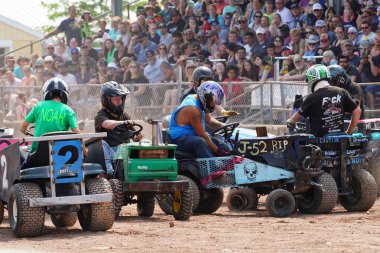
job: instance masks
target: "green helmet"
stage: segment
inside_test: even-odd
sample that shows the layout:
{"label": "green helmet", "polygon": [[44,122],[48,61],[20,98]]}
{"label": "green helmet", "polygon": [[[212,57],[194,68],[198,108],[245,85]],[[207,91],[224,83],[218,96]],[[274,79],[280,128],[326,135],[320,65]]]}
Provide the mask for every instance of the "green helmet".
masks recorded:
{"label": "green helmet", "polygon": [[328,69],[325,65],[319,64],[318,64],[310,67],[306,72],[306,82],[308,83],[309,89],[312,92],[314,92],[314,88],[317,82],[321,81],[322,80],[330,80],[330,73]]}

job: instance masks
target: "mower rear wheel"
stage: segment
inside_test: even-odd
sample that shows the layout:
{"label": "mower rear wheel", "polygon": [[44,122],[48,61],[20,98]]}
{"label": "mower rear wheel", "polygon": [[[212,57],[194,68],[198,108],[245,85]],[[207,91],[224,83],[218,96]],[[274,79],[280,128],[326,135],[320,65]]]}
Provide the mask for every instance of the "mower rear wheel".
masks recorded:
{"label": "mower rear wheel", "polygon": [[[102,203],[83,204],[80,206],[80,210],[77,212],[79,221],[81,226],[83,230],[88,231],[106,231],[112,227],[115,219],[113,202],[100,202]],[[109,182],[104,178],[94,178],[86,180],[86,190],[88,194],[99,194],[112,193],[112,189]]]}
{"label": "mower rear wheel", "polygon": [[112,189],[113,195],[113,200],[115,212],[115,220],[118,216],[119,217],[122,207],[124,203],[123,183],[123,182],[117,179],[112,179],[109,181]]}
{"label": "mower rear wheel", "polygon": [[274,217],[284,217],[288,216],[294,212],[295,206],[295,200],[293,196],[289,191],[282,189],[277,189],[272,191],[268,194],[268,195],[266,199],[266,209],[269,214]]}
{"label": "mower rear wheel", "polygon": [[29,199],[34,198],[42,198],[43,194],[41,189],[39,185],[32,183],[19,183],[12,186],[9,200],[8,204],[9,220],[13,233],[17,237],[28,237],[37,236],[41,234],[43,230],[44,226],[45,218],[45,209],[42,207],[29,207]]}
{"label": "mower rear wheel", "polygon": [[155,206],[155,197],[153,194],[147,193],[142,193],[137,196],[137,206],[138,216],[143,217],[150,217],[153,215]]}
{"label": "mower rear wheel", "polygon": [[70,212],[72,213],[63,213],[51,214],[51,220],[55,227],[69,227],[74,226],[77,220],[77,215],[78,214]]}
{"label": "mower rear wheel", "polygon": [[[193,190],[192,189],[192,184],[191,186],[190,184],[188,189],[184,191],[177,191],[172,194],[173,199],[172,203],[172,207],[174,218],[177,220],[188,220],[190,217],[192,213],[193,199],[192,194]],[[185,176],[179,175],[176,180],[187,181],[191,180],[191,179]]]}
{"label": "mower rear wheel", "polygon": [[376,200],[377,196],[377,186],[374,177],[368,172],[362,169],[357,169],[352,172],[352,187],[353,193],[349,195],[342,196],[338,197],[341,204],[347,211],[356,212],[364,212],[369,210],[374,204]]}
{"label": "mower rear wheel", "polygon": [[227,205],[230,211],[256,210],[258,203],[258,198],[256,193],[254,189],[250,188],[232,188],[230,190],[226,200]]}
{"label": "mower rear wheel", "polygon": [[213,213],[218,210],[221,205],[223,201],[224,194],[222,189],[214,188],[212,189],[201,189],[200,192],[200,201],[198,205],[195,209],[194,213],[212,214]]}
{"label": "mower rear wheel", "polygon": [[316,180],[317,184],[321,185],[321,187],[316,186],[312,186],[309,190],[302,195],[298,202],[298,208],[301,213],[312,214],[326,214],[331,212],[337,202],[338,196],[338,191],[336,183],[334,179],[330,174],[325,172]]}

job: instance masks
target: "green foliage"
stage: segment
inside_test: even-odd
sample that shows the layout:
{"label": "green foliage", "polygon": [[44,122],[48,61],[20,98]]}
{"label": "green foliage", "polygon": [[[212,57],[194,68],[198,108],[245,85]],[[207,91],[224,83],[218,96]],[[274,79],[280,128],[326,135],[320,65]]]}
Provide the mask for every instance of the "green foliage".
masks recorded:
{"label": "green foliage", "polygon": [[[77,16],[80,17],[80,14],[84,11],[90,11],[92,17],[96,17],[101,14],[108,13],[111,7],[106,5],[108,1],[106,0],[88,0],[86,1],[77,1],[74,3],[67,1],[60,1],[60,3],[49,3],[44,1],[40,1],[42,6],[47,9],[48,15],[48,19],[52,21],[61,20],[65,19],[68,15],[68,7],[72,5],[76,6],[77,12]],[[48,25],[41,28],[46,32],[54,29],[54,26]]]}

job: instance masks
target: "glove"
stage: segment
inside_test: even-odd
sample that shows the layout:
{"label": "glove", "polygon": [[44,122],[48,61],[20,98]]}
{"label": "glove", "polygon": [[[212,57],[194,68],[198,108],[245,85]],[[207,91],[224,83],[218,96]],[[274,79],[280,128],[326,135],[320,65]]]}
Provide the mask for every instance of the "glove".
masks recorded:
{"label": "glove", "polygon": [[239,115],[239,114],[238,112],[231,110],[227,110],[229,111],[222,110],[222,112],[221,112],[223,116],[227,116],[231,117]]}
{"label": "glove", "polygon": [[125,120],[124,123],[126,125],[134,125],[135,124],[133,120]]}
{"label": "glove", "polygon": [[225,151],[219,148],[218,148],[216,152],[215,153],[216,155],[220,157],[225,156],[229,156],[230,154],[230,152]]}

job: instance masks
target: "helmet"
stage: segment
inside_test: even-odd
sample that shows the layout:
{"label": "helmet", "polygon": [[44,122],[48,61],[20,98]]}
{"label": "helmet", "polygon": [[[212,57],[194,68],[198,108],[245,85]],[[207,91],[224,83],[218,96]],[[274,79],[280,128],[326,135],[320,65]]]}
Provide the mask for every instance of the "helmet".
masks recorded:
{"label": "helmet", "polygon": [[[130,93],[128,89],[122,85],[117,82],[113,81],[111,81],[104,83],[101,87],[101,102],[103,107],[108,110],[112,113],[117,114],[115,115],[120,116],[123,114],[125,103],[126,95]],[[116,97],[121,95],[122,99],[122,104],[118,106],[115,106],[111,101],[111,97]]]}
{"label": "helmet", "polygon": [[310,92],[314,92],[314,88],[317,83],[322,80],[330,80],[330,73],[328,69],[325,65],[318,64],[310,67],[306,72],[306,82],[308,83],[309,89],[312,91]]}
{"label": "helmet", "polygon": [[199,98],[203,108],[204,109],[206,113],[211,113],[215,110],[215,106],[211,106],[210,102],[213,101],[215,105],[221,105],[224,98],[224,92],[222,88],[219,84],[214,81],[206,81],[198,87],[197,92],[198,98]]}
{"label": "helmet", "polygon": [[331,65],[327,67],[330,72],[331,80],[330,84],[334,86],[343,87],[347,82],[349,77],[347,75],[345,70],[339,65]]}
{"label": "helmet", "polygon": [[192,80],[193,80],[195,84],[195,88],[198,88],[201,84],[201,79],[204,78],[208,78],[211,80],[212,80],[214,76],[212,70],[207,67],[201,66],[202,67],[197,67],[193,72],[192,76]]}
{"label": "helmet", "polygon": [[51,100],[53,96],[54,95],[58,95],[61,99],[64,104],[67,104],[68,98],[68,86],[65,81],[59,78],[51,78],[45,82],[42,88],[43,95],[45,100]]}

